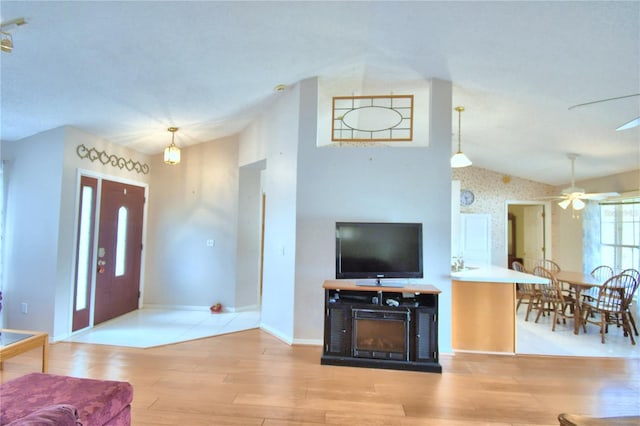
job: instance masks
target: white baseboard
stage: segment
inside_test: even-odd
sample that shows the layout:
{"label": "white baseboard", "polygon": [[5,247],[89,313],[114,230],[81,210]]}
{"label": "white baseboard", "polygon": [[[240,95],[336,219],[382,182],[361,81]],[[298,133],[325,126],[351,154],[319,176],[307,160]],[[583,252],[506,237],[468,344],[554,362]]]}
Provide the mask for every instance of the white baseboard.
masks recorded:
{"label": "white baseboard", "polygon": [[299,345],[318,346],[322,346],[323,344],[323,340],[321,339],[294,339],[293,342],[294,345]]}
{"label": "white baseboard", "polygon": [[[209,311],[210,307],[208,306],[180,305],[172,305],[150,304],[145,304],[139,309],[156,309],[171,310],[194,311]],[[249,306],[235,307],[229,307],[223,306],[223,312],[233,313],[238,312],[242,312],[259,311],[259,305],[247,305]]]}
{"label": "white baseboard", "polygon": [[209,306],[205,306],[183,305],[173,305],[151,304],[145,304],[139,308],[142,309],[154,309],[171,310],[194,311],[209,311]]}
{"label": "white baseboard", "polygon": [[269,327],[262,322],[260,324],[260,329],[272,335],[285,343],[292,346],[293,340],[290,336],[286,336],[279,332]]}
{"label": "white baseboard", "polygon": [[260,309],[258,305],[250,305],[246,306],[236,307],[229,308],[223,307],[223,310],[227,312],[250,312],[259,311]]}

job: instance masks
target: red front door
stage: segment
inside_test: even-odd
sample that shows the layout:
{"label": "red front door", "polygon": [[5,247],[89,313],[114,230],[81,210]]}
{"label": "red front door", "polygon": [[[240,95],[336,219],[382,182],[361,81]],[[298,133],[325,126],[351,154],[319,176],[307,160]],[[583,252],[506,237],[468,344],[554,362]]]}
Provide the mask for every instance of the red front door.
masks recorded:
{"label": "red front door", "polygon": [[102,184],[98,241],[96,273],[94,325],[98,324],[137,309],[139,300],[144,200],[144,188],[117,182],[103,180]]}

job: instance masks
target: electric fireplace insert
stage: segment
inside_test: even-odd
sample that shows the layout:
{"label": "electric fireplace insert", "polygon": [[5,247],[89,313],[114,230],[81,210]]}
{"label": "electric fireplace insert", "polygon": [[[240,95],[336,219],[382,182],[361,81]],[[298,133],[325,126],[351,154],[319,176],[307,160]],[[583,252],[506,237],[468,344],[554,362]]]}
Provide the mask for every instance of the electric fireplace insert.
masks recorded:
{"label": "electric fireplace insert", "polygon": [[409,360],[409,334],[410,314],[409,310],[404,312],[366,309],[353,309],[352,314],[353,323],[352,327],[353,333],[352,340],[353,357],[398,360]]}

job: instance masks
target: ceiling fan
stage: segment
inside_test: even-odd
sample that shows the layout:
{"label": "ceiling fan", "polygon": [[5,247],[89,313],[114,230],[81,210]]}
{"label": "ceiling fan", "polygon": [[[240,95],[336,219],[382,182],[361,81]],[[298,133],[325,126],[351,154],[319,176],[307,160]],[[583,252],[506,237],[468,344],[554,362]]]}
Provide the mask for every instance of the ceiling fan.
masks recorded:
{"label": "ceiling fan", "polygon": [[[606,102],[628,98],[640,96],[640,93],[636,93],[627,95],[597,100],[589,102],[573,105],[568,108],[569,110],[580,107],[599,103]],[[628,122],[623,124],[614,130],[619,131],[630,129],[635,127],[640,126],[640,116]]]}
{"label": "ceiling fan", "polygon": [[546,198],[551,199],[562,199],[558,204],[562,209],[566,209],[571,205],[574,210],[580,210],[584,208],[586,204],[585,204],[584,200],[601,200],[620,195],[616,192],[598,193],[586,193],[584,189],[575,186],[575,165],[574,167],[575,159],[579,156],[576,154],[567,154],[567,156],[571,162],[571,186],[562,190],[560,195]]}

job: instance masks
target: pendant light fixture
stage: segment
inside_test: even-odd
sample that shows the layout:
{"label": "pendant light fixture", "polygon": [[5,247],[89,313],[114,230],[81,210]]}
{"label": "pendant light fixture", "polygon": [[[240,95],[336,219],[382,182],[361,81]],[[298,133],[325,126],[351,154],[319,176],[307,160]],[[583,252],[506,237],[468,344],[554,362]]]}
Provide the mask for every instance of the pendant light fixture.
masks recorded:
{"label": "pendant light fixture", "polygon": [[175,134],[178,130],[178,127],[169,127],[168,131],[172,133],[171,144],[165,148],[164,153],[164,161],[166,164],[173,165],[180,163],[181,156],[180,149],[175,145],[174,140]]}
{"label": "pendant light fixture", "polygon": [[14,47],[11,31],[18,27],[26,24],[25,18],[17,18],[12,20],[0,23],[0,51],[7,53],[11,53],[13,51]]}
{"label": "pendant light fixture", "polygon": [[450,162],[452,168],[460,168],[469,166],[473,163],[469,159],[461,150],[461,112],[465,110],[463,106],[458,106],[454,108],[458,113],[459,118],[458,123],[458,149],[455,155],[452,156]]}
{"label": "pendant light fixture", "polygon": [[13,44],[12,35],[9,33],[2,31],[0,31],[0,49],[2,52],[11,53],[13,50]]}

